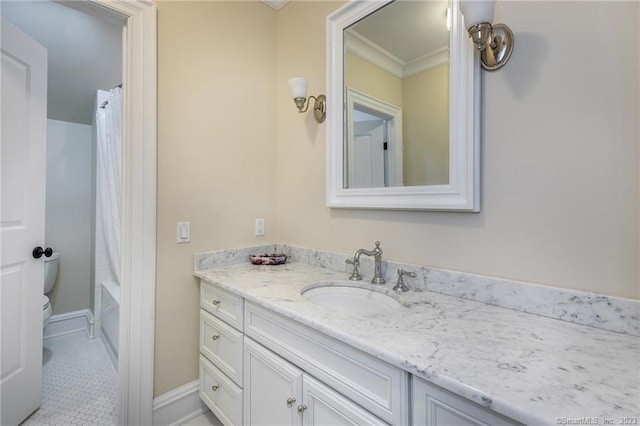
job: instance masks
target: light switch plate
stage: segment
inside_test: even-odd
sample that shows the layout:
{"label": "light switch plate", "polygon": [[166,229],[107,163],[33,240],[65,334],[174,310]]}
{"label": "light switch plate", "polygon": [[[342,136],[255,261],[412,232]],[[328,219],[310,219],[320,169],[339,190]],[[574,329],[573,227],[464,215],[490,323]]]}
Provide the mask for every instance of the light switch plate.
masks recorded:
{"label": "light switch plate", "polygon": [[189,243],[190,241],[190,222],[177,222],[177,243]]}

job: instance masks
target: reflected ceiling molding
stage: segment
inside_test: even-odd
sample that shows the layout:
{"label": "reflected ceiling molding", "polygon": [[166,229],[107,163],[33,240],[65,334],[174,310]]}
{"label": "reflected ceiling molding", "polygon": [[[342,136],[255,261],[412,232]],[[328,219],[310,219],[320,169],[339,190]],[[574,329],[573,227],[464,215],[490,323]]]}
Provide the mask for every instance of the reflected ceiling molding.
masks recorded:
{"label": "reflected ceiling molding", "polygon": [[359,56],[377,66],[387,71],[397,77],[402,78],[403,74],[404,62],[389,52],[358,33],[351,29],[347,29],[344,34],[344,41],[345,49]]}
{"label": "reflected ceiling molding", "polygon": [[352,29],[347,29],[344,34],[344,39],[345,49],[392,74],[396,77],[402,79],[436,67],[445,64],[449,63],[449,47],[444,47],[409,62],[405,62],[379,46]]}
{"label": "reflected ceiling molding", "polygon": [[263,3],[271,7],[277,11],[278,10],[282,8],[289,0],[261,0]]}
{"label": "reflected ceiling molding", "polygon": [[449,47],[443,47],[405,64],[403,74],[403,78],[405,78],[436,67],[442,65],[449,63]]}

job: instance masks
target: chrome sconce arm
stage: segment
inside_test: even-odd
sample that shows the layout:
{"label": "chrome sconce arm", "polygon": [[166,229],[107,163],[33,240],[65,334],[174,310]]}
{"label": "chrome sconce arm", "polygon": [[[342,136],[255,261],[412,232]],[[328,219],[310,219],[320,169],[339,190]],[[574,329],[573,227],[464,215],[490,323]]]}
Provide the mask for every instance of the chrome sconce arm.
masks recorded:
{"label": "chrome sconce arm", "polygon": [[313,108],[314,116],[317,122],[320,123],[324,122],[326,117],[326,96],[321,94],[317,96],[309,96],[307,99],[307,88],[308,84],[307,79],[300,77],[296,77],[289,80],[289,83],[293,99],[299,113],[307,112],[310,103],[313,98],[314,104]]}
{"label": "chrome sconce arm", "polygon": [[509,59],[513,50],[514,44],[514,35],[510,28],[504,24],[492,24],[495,0],[460,0],[460,8],[465,18],[467,24],[469,36],[480,53],[481,65],[486,71],[494,71],[504,66]]}
{"label": "chrome sconce arm", "polygon": [[303,113],[307,112],[311,99],[315,100],[314,101],[314,106],[313,108],[314,116],[317,122],[320,123],[324,122],[326,117],[326,99],[325,95],[318,95],[317,97],[313,96],[310,96],[307,98],[302,97],[294,98],[294,101],[299,111],[299,113]]}

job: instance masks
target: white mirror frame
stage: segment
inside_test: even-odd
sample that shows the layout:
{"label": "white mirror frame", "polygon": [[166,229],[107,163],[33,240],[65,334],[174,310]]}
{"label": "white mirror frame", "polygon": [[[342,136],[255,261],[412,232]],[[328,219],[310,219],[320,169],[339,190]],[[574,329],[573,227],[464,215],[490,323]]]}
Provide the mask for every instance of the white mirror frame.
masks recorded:
{"label": "white mirror frame", "polygon": [[478,212],[480,208],[480,143],[479,130],[480,72],[479,59],[464,27],[457,0],[451,0],[451,13],[450,90],[449,132],[450,136],[449,169],[449,185],[435,185],[369,188],[345,188],[344,167],[344,149],[346,94],[344,88],[344,45],[343,30],[378,9],[391,2],[391,0],[353,0],[327,17],[327,197],[327,206],[334,208],[357,208],[368,209],[465,211]]}

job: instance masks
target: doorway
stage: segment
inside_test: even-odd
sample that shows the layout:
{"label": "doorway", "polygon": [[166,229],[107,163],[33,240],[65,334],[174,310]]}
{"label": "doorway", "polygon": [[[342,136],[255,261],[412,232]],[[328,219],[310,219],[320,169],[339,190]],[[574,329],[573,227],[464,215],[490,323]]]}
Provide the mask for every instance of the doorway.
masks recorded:
{"label": "doorway", "polygon": [[122,297],[119,344],[120,352],[118,363],[119,403],[119,424],[151,424],[153,399],[153,346],[154,326],[153,322],[155,279],[155,211],[156,186],[155,173],[156,149],[156,6],[146,1],[133,1],[124,3],[88,0],[68,3],[71,7],[107,20],[121,22],[122,26],[123,53],[122,75],[124,107],[122,188],[123,192],[122,219],[123,223],[122,242],[122,269],[121,292]]}
{"label": "doorway", "polygon": [[403,186],[403,165],[402,112],[400,108],[349,87],[346,94],[347,107],[346,111],[347,129],[346,133],[344,175],[347,188],[371,188]]}

